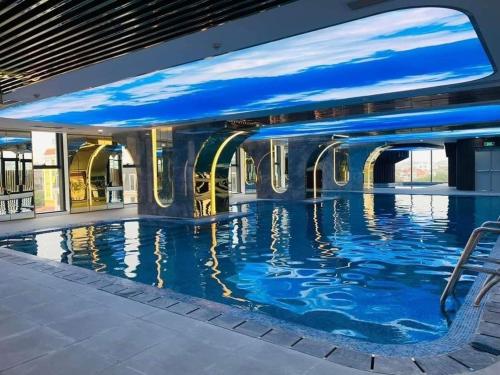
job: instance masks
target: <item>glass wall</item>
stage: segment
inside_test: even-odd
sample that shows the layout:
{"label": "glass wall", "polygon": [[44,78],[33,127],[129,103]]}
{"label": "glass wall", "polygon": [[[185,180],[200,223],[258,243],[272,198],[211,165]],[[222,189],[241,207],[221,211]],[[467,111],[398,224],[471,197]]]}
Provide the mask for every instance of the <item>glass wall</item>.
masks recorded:
{"label": "glass wall", "polygon": [[441,183],[448,183],[448,161],[445,150],[432,150],[432,182]]}
{"label": "glass wall", "polygon": [[55,212],[64,210],[63,187],[63,173],[61,152],[62,140],[61,134],[45,132],[32,132],[33,155],[34,175],[35,203],[36,212],[40,213]]}
{"label": "glass wall", "polygon": [[412,177],[412,171],[411,152],[409,157],[395,164],[395,182],[404,183],[411,183]]}
{"label": "glass wall", "polygon": [[423,150],[413,150],[409,152],[409,157],[395,164],[395,183],[446,183],[448,180],[448,163],[445,151],[444,149],[438,149],[432,150],[427,149]]}
{"label": "glass wall", "polygon": [[432,170],[432,162],[431,151],[427,150],[415,150],[411,151],[412,165],[412,182],[431,182]]}
{"label": "glass wall", "polygon": [[0,221],[34,217],[33,180],[33,161],[31,137],[29,133],[19,132],[4,132],[0,134]]}

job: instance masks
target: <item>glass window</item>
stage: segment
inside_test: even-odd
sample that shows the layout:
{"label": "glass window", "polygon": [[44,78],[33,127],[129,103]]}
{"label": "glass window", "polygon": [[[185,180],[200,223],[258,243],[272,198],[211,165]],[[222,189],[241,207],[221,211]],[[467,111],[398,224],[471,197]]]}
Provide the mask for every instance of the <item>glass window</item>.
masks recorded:
{"label": "glass window", "polygon": [[120,154],[113,153],[109,156],[108,161],[108,186],[113,187],[117,187],[122,186],[122,180],[121,159]]}
{"label": "glass window", "polygon": [[432,182],[441,183],[448,183],[448,160],[446,155],[446,151],[443,149],[441,150],[432,150]]}
{"label": "glass window", "polygon": [[435,150],[415,150],[409,151],[409,157],[397,163],[395,169],[395,182],[398,183],[424,182],[441,183],[446,183],[448,180],[448,162],[444,148]]}
{"label": "glass window", "polygon": [[431,182],[431,167],[432,163],[431,158],[431,152],[428,150],[416,150],[411,152],[412,156],[412,182]]}
{"label": "glass window", "polygon": [[61,171],[56,168],[52,168],[48,169],[45,168],[41,169],[35,169],[34,173],[35,201],[36,212],[41,213],[61,211],[63,208],[62,204],[61,177]]}
{"label": "glass window", "polygon": [[58,164],[57,133],[37,132],[32,132],[33,156],[33,161],[34,165],[39,166],[57,166]]}
{"label": "glass window", "polygon": [[33,184],[35,192],[35,209],[37,213],[55,212],[64,210],[63,173],[60,154],[61,152],[62,138],[61,134],[48,132],[32,132],[33,156],[34,180]]}
{"label": "glass window", "polygon": [[5,132],[0,135],[0,220],[8,220],[25,218],[34,216],[33,182],[32,145],[30,134],[23,132]]}
{"label": "glass window", "polygon": [[132,157],[130,153],[125,146],[122,146],[122,162],[123,166],[134,166],[135,164]]}
{"label": "glass window", "polygon": [[411,160],[411,154],[409,153],[407,158],[403,160],[396,163],[395,168],[395,182],[398,183],[407,183],[411,182],[412,174],[411,169],[412,171]]}
{"label": "glass window", "polygon": [[123,169],[123,180],[124,186],[123,184],[124,202],[125,204],[129,204],[138,203],[137,194],[137,173],[135,167],[129,167],[125,166]]}
{"label": "glass window", "polygon": [[122,145],[122,170],[123,190],[123,194],[124,204],[133,204],[138,203],[137,182],[137,173],[134,161],[130,153],[126,147]]}

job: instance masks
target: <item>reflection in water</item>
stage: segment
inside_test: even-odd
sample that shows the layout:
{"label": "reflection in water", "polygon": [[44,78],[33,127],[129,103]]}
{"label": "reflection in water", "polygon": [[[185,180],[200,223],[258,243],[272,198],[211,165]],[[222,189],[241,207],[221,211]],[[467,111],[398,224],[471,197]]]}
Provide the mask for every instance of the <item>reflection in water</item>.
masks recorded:
{"label": "reflection in water", "polygon": [[318,247],[321,251],[322,256],[327,257],[334,256],[335,252],[338,249],[331,247],[330,241],[323,241],[321,232],[319,219],[318,217],[319,203],[314,203],[313,214],[313,218],[315,234],[315,240]]}
{"label": "reflection in water", "polygon": [[232,296],[232,291],[220,280],[219,275],[222,273],[219,269],[219,260],[218,262],[216,247],[217,249],[217,223],[211,223],[211,233],[212,243],[210,247],[211,262],[206,264],[211,264],[211,268],[213,272],[211,276],[221,287],[223,292],[222,295],[224,297],[233,299],[240,302],[244,302],[247,300],[240,298],[236,298]]}
{"label": "reflection in water", "polygon": [[139,257],[139,253],[137,247],[138,243],[134,239],[138,238],[139,224],[136,222],[125,222],[123,225],[125,238],[124,249],[125,255],[123,261],[127,267],[124,270],[124,274],[129,278],[134,278],[137,276],[136,272],[137,268],[140,263]]}
{"label": "reflection in water", "polygon": [[[248,216],[227,222],[191,226],[187,224],[145,220],[94,226],[32,235],[0,242],[19,250],[135,280],[146,284],[170,288],[179,292],[265,313],[292,322],[335,333],[379,343],[410,343],[438,338],[448,330],[448,323],[439,308],[439,296],[472,229],[483,221],[496,217],[500,211],[499,199],[487,197],[465,197],[344,194],[338,198],[314,204],[265,202],[249,203],[236,207],[241,211],[251,212]],[[459,304],[475,277],[466,274],[458,285],[457,296]],[[486,251],[492,246],[486,242],[482,246]]]}
{"label": "reflection in water", "polygon": [[158,229],[155,236],[155,240],[154,253],[156,257],[155,264],[156,264],[157,276],[157,287],[159,288],[163,288],[164,286],[164,282],[161,276],[162,270],[162,258],[163,258],[161,249],[161,245],[162,229]]}

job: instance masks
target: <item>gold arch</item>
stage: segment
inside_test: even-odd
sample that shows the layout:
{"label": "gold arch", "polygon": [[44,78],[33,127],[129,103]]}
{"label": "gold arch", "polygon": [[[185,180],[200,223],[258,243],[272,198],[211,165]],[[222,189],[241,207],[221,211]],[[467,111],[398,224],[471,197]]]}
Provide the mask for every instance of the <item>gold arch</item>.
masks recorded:
{"label": "gold arch", "polygon": [[[320,153],[316,159],[313,169],[313,198],[316,199],[317,197],[317,171],[319,163],[325,153],[331,148],[335,146],[337,146],[341,144],[341,142],[333,142],[324,148]],[[334,174],[334,179],[335,177],[335,172]],[[334,167],[335,169],[335,164]]]}
{"label": "gold arch", "polygon": [[211,167],[209,184],[210,188],[210,209],[211,215],[217,215],[216,200],[216,170],[219,160],[221,154],[228,143],[232,140],[238,136],[245,134],[245,131],[240,131],[233,134],[224,140],[217,150],[212,163]]}
{"label": "gold arch", "polygon": [[152,154],[153,174],[153,192],[154,198],[156,202],[159,206],[163,208],[167,208],[170,204],[164,204],[161,200],[158,194],[158,176],[157,143],[157,129],[151,129],[152,150]]}
{"label": "gold arch", "polygon": [[288,189],[288,185],[285,190],[284,188],[282,191],[279,191],[275,184],[274,163],[274,155],[275,153],[274,148],[273,139],[270,139],[270,153],[269,151],[270,159],[270,170],[271,176],[270,174],[271,180],[271,186],[274,192],[281,194],[285,193]]}
{"label": "gold arch", "polygon": [[367,158],[365,162],[363,171],[364,185],[364,189],[372,189],[374,184],[374,169],[375,163],[379,156],[383,152],[391,147],[390,145],[383,145],[385,146],[380,146],[374,149]]}
{"label": "gold arch", "polygon": [[91,184],[91,177],[93,165],[94,161],[97,156],[106,146],[105,144],[100,144],[94,151],[90,156],[87,171],[87,186],[88,192],[87,192],[89,199],[89,206],[93,205],[92,191]]}

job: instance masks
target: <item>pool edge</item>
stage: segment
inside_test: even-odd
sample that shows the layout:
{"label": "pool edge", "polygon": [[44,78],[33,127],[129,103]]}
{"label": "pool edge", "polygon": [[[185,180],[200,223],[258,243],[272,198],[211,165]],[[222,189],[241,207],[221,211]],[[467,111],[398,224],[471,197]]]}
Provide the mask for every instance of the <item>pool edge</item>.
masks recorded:
{"label": "pool edge", "polygon": [[[299,335],[296,330],[288,329],[289,324],[271,324],[280,320],[275,318],[268,319],[260,313],[246,312],[234,307],[174,292],[167,289],[161,289],[116,276],[102,274],[80,267],[38,257],[0,246],[0,259],[44,273],[73,282],[86,285],[109,293],[211,324],[294,350],[331,361],[335,363],[360,370],[390,373],[401,371],[419,370],[420,372],[433,373],[434,366],[439,363],[456,372],[479,370],[497,362],[500,351],[500,338],[484,333],[490,323],[500,326],[500,286],[491,291],[483,302],[472,334],[465,342],[462,337],[455,345],[447,347],[443,346],[442,340],[448,336],[452,330],[440,339],[420,344],[426,345],[428,355],[416,352],[412,356],[407,351],[377,354],[340,344],[334,340],[326,340],[324,335]],[[491,322],[483,319],[486,311],[496,317],[497,321]],[[494,252],[500,252],[500,239],[494,248]],[[375,343],[374,347],[381,348],[388,345]],[[408,344],[403,347],[414,347],[419,344]],[[306,328],[304,332],[317,332]],[[467,303],[469,298],[474,293],[468,293]]]}

